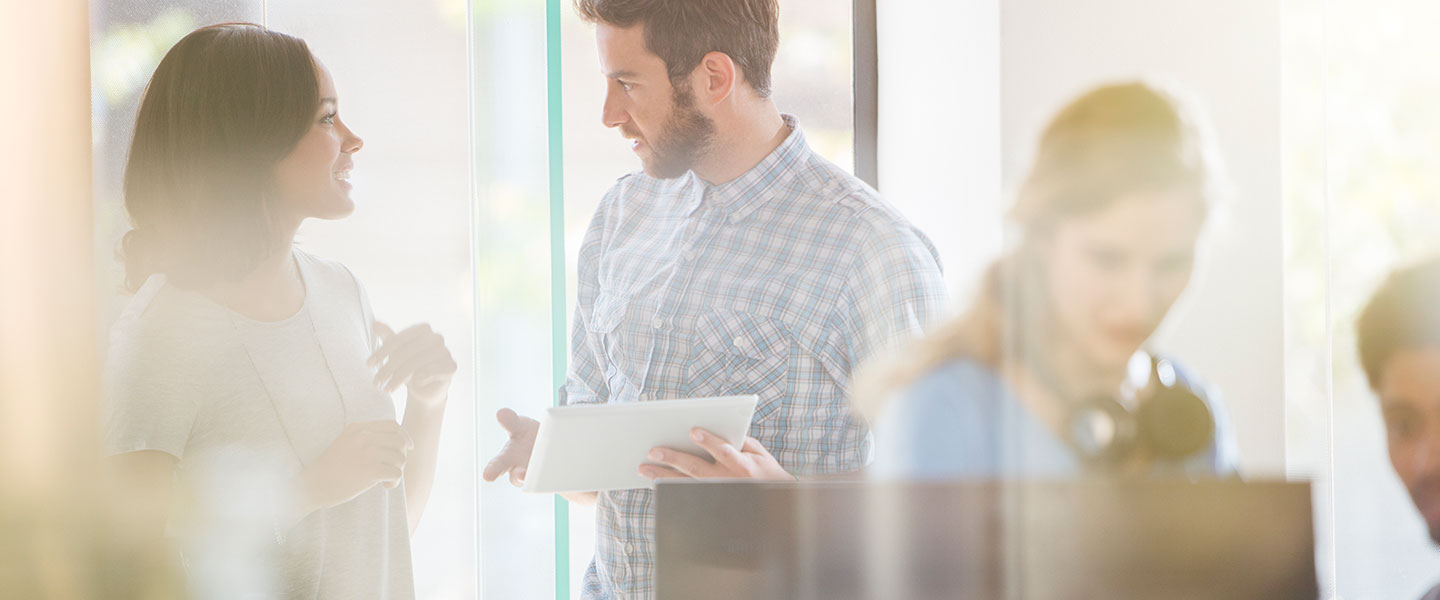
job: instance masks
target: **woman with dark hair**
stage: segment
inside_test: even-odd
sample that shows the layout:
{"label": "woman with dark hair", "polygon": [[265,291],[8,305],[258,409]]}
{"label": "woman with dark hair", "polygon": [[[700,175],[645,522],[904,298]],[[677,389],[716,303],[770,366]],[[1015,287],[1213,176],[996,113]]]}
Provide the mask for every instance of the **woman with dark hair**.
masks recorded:
{"label": "woman with dark hair", "polygon": [[[397,333],[373,319],[364,290],[345,266],[307,254],[293,245],[296,231],[305,219],[339,219],[353,212],[349,176],[362,142],[339,117],[339,100],[331,76],[300,39],[249,24],[222,24],[191,32],[166,53],[144,93],[125,175],[125,202],[133,227],[122,242],[127,285],[135,294],[112,331],[104,444],[127,488],[150,500],[135,506],[136,528],[158,540],[167,528],[180,544],[192,593],[201,597],[410,598],[414,595],[409,543],[433,484],[441,421],[456,365],[442,338],[423,324]],[[409,394],[401,424],[390,394],[402,386]],[[176,483],[184,501],[170,502]]]}
{"label": "woman with dark hair", "polygon": [[1190,281],[1203,226],[1214,202],[1218,167],[1204,129],[1173,95],[1151,85],[1139,82],[1101,86],[1079,97],[1057,114],[1043,133],[1033,164],[1009,214],[1020,233],[1013,248],[990,268],[970,312],[918,342],[910,352],[859,377],[856,398],[875,421],[876,451],[872,471],[881,478],[934,478],[1071,475],[1086,472],[1216,474],[1234,470],[1231,429],[1219,401],[1173,361],[1143,349]]}

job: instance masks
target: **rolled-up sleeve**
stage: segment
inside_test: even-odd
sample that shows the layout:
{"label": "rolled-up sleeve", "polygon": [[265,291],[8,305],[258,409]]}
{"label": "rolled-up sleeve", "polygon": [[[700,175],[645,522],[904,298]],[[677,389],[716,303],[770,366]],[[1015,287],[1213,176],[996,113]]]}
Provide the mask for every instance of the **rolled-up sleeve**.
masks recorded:
{"label": "rolled-up sleeve", "polygon": [[828,323],[827,366],[842,384],[856,368],[867,360],[918,336],[945,317],[949,302],[938,257],[934,249],[919,231],[909,227],[893,227],[876,231],[863,245],[849,274]]}

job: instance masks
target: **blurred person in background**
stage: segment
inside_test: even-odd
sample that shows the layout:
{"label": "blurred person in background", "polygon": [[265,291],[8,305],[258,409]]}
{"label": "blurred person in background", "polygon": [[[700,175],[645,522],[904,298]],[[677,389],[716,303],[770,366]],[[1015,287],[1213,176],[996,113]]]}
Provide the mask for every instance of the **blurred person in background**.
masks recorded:
{"label": "blurred person in background", "polygon": [[[1408,491],[1427,527],[1430,539],[1440,545],[1440,256],[1395,271],[1382,283],[1362,310],[1356,328],[1359,359],[1372,389],[1379,398],[1381,413],[1385,425],[1389,457],[1395,472]],[[1423,595],[1423,600],[1440,600],[1440,584]]]}
{"label": "blurred person in background", "polygon": [[1105,85],[1083,94],[1061,110],[1044,130],[1031,168],[1008,215],[1017,226],[1017,244],[988,270],[969,312],[913,345],[908,352],[868,367],[858,382],[857,400],[875,419],[876,455],[871,474],[882,479],[1067,476],[1086,472],[1220,474],[1234,470],[1233,434],[1220,401],[1177,363],[1143,348],[1189,284],[1205,223],[1213,211],[1219,167],[1202,126],[1175,96],[1145,82]]}
{"label": "blurred person in background", "polygon": [[[133,228],[122,241],[127,288],[135,294],[111,331],[103,443],[134,516],[132,537],[161,545],[167,535],[177,539],[192,595],[199,597],[372,598],[405,599],[415,596],[409,543],[432,488],[442,418],[456,365],[441,337],[424,324],[396,332],[373,318],[364,289],[344,265],[308,254],[294,244],[297,230],[305,219],[340,219],[354,211],[348,179],[363,141],[339,117],[340,100],[330,73],[299,39],[252,24],[224,24],[198,29],[181,39],[162,59],[143,96],[125,174],[125,203]],[[409,393],[401,424],[390,393],[402,387]]]}

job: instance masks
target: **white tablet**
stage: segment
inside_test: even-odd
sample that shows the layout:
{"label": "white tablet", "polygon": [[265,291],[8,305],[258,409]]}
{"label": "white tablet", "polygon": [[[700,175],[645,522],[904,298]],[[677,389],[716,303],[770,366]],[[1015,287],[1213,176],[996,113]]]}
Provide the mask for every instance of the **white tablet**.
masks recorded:
{"label": "white tablet", "polygon": [[757,401],[756,395],[672,400],[617,404],[581,405],[549,408],[543,417],[525,478],[524,491],[537,493],[598,491],[654,487],[654,482],[640,475],[637,470],[642,463],[649,463],[648,452],[655,447],[668,447],[708,457],[688,436],[692,428],[699,427],[712,432],[739,448],[746,438]]}

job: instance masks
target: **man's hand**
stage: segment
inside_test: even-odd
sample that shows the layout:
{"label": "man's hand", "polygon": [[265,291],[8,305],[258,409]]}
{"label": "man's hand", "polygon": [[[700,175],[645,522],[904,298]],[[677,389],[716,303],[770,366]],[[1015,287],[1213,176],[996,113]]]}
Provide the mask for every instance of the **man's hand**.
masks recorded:
{"label": "man's hand", "polygon": [[754,437],[748,437],[739,450],[718,436],[704,429],[696,428],[691,431],[691,439],[709,454],[708,458],[668,448],[656,448],[651,450],[649,458],[660,465],[643,464],[639,468],[640,474],[650,479],[673,478],[740,478],[764,480],[795,480],[794,476],[784,470],[773,456]]}
{"label": "man's hand", "polygon": [[509,408],[499,410],[496,417],[500,424],[509,434],[510,438],[502,449],[487,465],[481,475],[486,482],[492,482],[508,472],[510,482],[517,487],[523,487],[525,474],[539,428],[539,421],[520,416]]}

